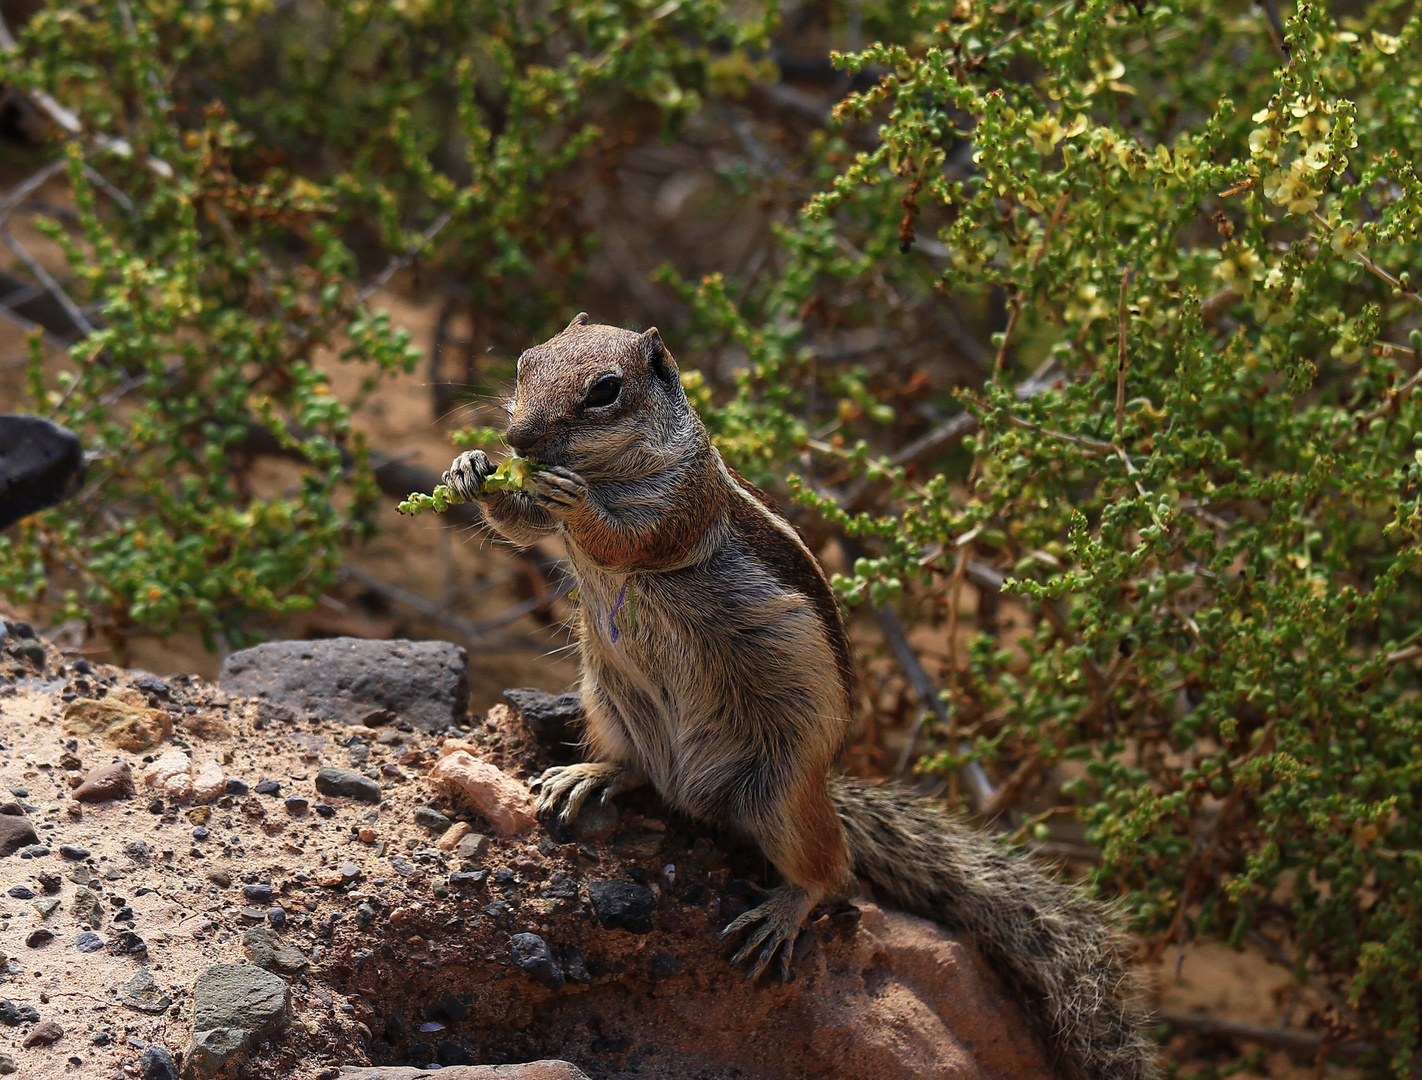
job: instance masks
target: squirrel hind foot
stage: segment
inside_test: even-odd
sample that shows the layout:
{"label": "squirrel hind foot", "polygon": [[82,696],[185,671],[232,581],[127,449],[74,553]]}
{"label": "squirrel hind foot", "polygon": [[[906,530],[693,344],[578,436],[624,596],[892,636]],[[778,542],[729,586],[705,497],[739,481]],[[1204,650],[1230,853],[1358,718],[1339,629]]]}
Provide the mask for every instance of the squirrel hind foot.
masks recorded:
{"label": "squirrel hind foot", "polygon": [[744,930],[748,931],[741,947],[730,960],[734,967],[750,961],[745,981],[754,981],[775,962],[777,974],[782,982],[792,982],[794,974],[791,964],[797,938],[804,920],[817,901],[816,897],[800,886],[784,885],[770,891],[768,900],[733,920],[718,935],[719,940],[725,940]]}

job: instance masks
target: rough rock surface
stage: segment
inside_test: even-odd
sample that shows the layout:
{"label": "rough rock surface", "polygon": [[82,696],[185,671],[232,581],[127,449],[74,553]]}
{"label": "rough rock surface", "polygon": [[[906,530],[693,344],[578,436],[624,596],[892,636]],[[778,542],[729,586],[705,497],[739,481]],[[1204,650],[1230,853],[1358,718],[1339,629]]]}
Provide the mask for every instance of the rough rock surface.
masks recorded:
{"label": "rough rock surface", "polygon": [[0,530],[24,517],[57,503],[75,492],[82,483],[84,475],[83,451],[78,437],[70,430],[41,417],[30,415],[0,415]]}
{"label": "rough rock surface", "polygon": [[[620,797],[613,812],[571,828],[537,826],[506,836],[459,792],[431,779],[437,762],[466,756],[527,806],[528,783],[553,757],[516,711],[498,703],[454,737],[425,733],[397,718],[358,727],[320,715],[273,722],[272,707],[181,676],[162,681],[108,666],[83,671],[49,646],[37,666],[9,642],[0,660],[0,817],[34,832],[0,867],[0,952],[11,958],[0,984],[14,1026],[0,1023],[0,1047],[27,1080],[128,1076],[167,1080],[172,1056],[191,1079],[223,1065],[234,1076],[357,1080],[364,1066],[443,1066],[447,1079],[732,1080],[881,1080],[1049,1080],[1019,1016],[969,946],[937,926],[862,903],[857,927],[816,912],[799,946],[795,983],[745,985],[714,932],[756,901],[751,879],[766,884],[763,856],[706,836],[643,791]],[[135,799],[82,803],[69,797],[87,773],[118,758],[138,776],[177,751],[195,780],[204,761],[221,765],[225,790],[210,804],[154,784]],[[76,700],[140,699],[167,719],[170,735],[145,752],[116,751],[99,729],[77,736],[62,727],[67,694]],[[380,789],[379,805],[321,791],[316,778],[323,768],[351,769]],[[220,1014],[209,1008],[214,971],[240,971],[245,1007]],[[66,1031],[53,1045],[24,1044],[47,1021]]]}
{"label": "rough rock surface", "polygon": [[466,650],[447,642],[363,639],[340,637],[322,640],[266,643],[231,654],[223,664],[219,684],[223,689],[285,707],[299,716],[314,716],[353,724],[362,722],[373,713],[386,711],[422,730],[436,731],[466,719],[469,693]]}
{"label": "rough rock surface", "polygon": [[[440,1070],[439,1080],[589,1080],[585,1072],[566,1061],[546,1059],[520,1064],[461,1066],[453,1066]],[[427,1080],[431,1075],[429,1071],[408,1067],[356,1067],[343,1069],[338,1080]]]}

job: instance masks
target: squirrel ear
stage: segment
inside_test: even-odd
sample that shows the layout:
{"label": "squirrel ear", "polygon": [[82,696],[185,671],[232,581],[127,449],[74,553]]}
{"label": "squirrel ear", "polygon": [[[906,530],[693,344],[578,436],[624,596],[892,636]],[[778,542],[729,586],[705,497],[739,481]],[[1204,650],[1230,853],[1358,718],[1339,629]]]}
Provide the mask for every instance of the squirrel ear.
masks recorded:
{"label": "squirrel ear", "polygon": [[667,385],[679,385],[679,378],[676,364],[665,347],[657,328],[653,327],[644,332],[639,339],[644,356],[655,375]]}
{"label": "squirrel ear", "polygon": [[565,332],[574,328],[588,325],[589,320],[589,316],[587,312],[579,312],[571,321],[565,329]]}

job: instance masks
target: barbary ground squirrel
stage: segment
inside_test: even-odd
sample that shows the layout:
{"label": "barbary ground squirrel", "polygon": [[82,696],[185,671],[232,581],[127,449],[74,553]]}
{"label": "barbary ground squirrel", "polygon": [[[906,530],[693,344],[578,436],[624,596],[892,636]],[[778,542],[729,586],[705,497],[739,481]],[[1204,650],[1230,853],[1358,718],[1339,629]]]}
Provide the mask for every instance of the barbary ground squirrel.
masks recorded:
{"label": "barbary ground squirrel", "polygon": [[1020,1001],[1062,1080],[1143,1080],[1153,1074],[1153,1053],[1125,989],[1122,942],[1102,907],[904,787],[839,778],[831,769],[851,730],[854,669],[842,618],[824,573],[796,530],[765,495],[726,466],[683,392],[677,368],[655,328],[642,334],[590,323],[581,313],[561,334],[521,355],[505,441],[515,452],[538,466],[524,490],[481,490],[493,464],[480,450],[461,454],[443,480],[462,497],[482,500],[491,526],[517,545],[561,532],[576,579],[587,763],[549,769],[540,779],[539,812],[568,820],[595,794],[602,799],[650,782],[667,804],[699,821],[731,828],[754,840],[785,878],[764,903],[731,922],[722,934],[747,933],[734,959],[758,974],[772,963],[788,978],[793,944],[809,911],[824,898],[846,894],[856,873],[869,879],[889,902],[968,934]]}

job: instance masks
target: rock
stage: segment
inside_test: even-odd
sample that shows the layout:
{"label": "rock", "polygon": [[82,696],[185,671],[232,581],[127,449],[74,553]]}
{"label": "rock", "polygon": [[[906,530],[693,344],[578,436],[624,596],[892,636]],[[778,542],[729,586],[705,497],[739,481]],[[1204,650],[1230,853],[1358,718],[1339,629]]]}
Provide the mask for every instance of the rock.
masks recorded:
{"label": "rock", "polygon": [[26,818],[9,815],[0,815],[0,857],[10,856],[20,849],[38,842],[38,836],[33,825]]}
{"label": "rock", "polygon": [[[544,1059],[537,1061],[519,1064],[489,1065],[456,1065],[443,1067],[438,1073],[439,1080],[589,1080],[589,1076],[572,1063],[562,1060]],[[345,1066],[340,1073],[337,1080],[429,1080],[434,1074],[426,1070],[402,1066]]]}
{"label": "rock", "polygon": [[681,964],[673,955],[664,950],[659,950],[654,954],[649,962],[647,972],[647,978],[653,982],[663,981],[679,973],[681,969]]}
{"label": "rock", "polygon": [[91,852],[87,849],[68,845],[61,845],[59,849],[60,854],[63,858],[74,861],[81,861],[90,857]]}
{"label": "rock", "polygon": [[50,929],[41,927],[34,930],[29,933],[26,938],[26,945],[30,948],[38,948],[48,943],[54,939],[55,935]]}
{"label": "rock", "polygon": [[244,898],[253,903],[267,904],[273,900],[274,891],[270,884],[258,883],[244,886],[242,890]]}
{"label": "rock", "polygon": [[98,803],[111,800],[131,797],[136,792],[130,766],[123,762],[117,762],[95,769],[88,773],[84,780],[71,794],[71,799],[86,803]]}
{"label": "rock", "polygon": [[148,766],[143,773],[143,780],[146,785],[154,788],[175,799],[183,799],[190,798],[194,791],[193,781],[190,774],[191,760],[184,751],[175,749],[164,754]]}
{"label": "rock", "polygon": [[527,831],[536,824],[532,811],[532,795],[524,784],[491,764],[475,758],[464,750],[455,750],[439,760],[428,775],[432,782],[449,784],[461,795],[503,835],[510,836]]}
{"label": "rock", "polygon": [[505,689],[502,695],[545,745],[565,750],[569,744],[577,745],[580,735],[575,726],[583,717],[583,706],[580,694],[573,692],[555,695],[533,688]]}
{"label": "rock", "polygon": [[94,927],[100,926],[104,920],[104,911],[103,906],[97,893],[86,887],[80,885],[75,891],[70,910],[78,922],[85,923]]}
{"label": "rock", "polygon": [[36,1009],[32,1006],[21,1004],[15,1004],[5,999],[0,999],[0,1021],[9,1026],[16,1026],[26,1023],[39,1023],[39,1015]]}
{"label": "rock", "polygon": [[279,977],[252,964],[217,964],[206,969],[197,978],[193,993],[193,1035],[185,1056],[184,1076],[193,1080],[206,1080],[221,1071],[231,1060],[251,1046],[256,1040],[274,1031],[287,1020],[290,1010],[290,992],[287,983]]}
{"label": "rock", "polygon": [[256,926],[246,931],[243,936],[243,947],[249,960],[263,969],[297,972],[305,969],[310,964],[304,953],[294,947],[282,943],[273,931],[266,927]]}
{"label": "rock", "polygon": [[101,951],[106,945],[98,933],[86,931],[77,935],[75,939],[75,947],[79,952],[87,954]]}
{"label": "rock", "polygon": [[464,838],[472,833],[472,827],[466,822],[459,821],[454,823],[440,835],[435,844],[436,848],[442,851],[454,851],[458,849]]}
{"label": "rock", "polygon": [[140,968],[118,992],[119,1000],[125,1004],[145,1012],[156,1014],[164,1012],[172,1003],[171,997],[162,994],[148,969]]}
{"label": "rock", "polygon": [[369,803],[378,803],[382,801],[383,795],[379,783],[352,771],[326,766],[318,771],[315,782],[317,790],[328,797],[337,796],[346,797]]}
{"label": "rock", "polygon": [[9,1054],[0,1053],[0,1075],[7,1075],[12,1074],[18,1071],[18,1067],[13,1058]]}
{"label": "rock", "polygon": [[275,796],[280,794],[281,790],[281,786],[279,782],[269,779],[265,779],[258,782],[255,788],[256,794]]}
{"label": "rock", "polygon": [[204,803],[214,801],[226,792],[227,781],[221,767],[215,762],[209,761],[200,767],[192,779],[192,796],[196,801]]}
{"label": "rock", "polygon": [[387,710],[423,730],[439,730],[466,717],[469,692],[466,651],[447,642],[393,640],[369,640],[345,637],[311,641],[272,642],[232,653],[222,665],[221,688],[281,705],[299,714],[305,713],[353,724],[360,723],[375,710]]}
{"label": "rock", "polygon": [[249,792],[248,786],[244,781],[234,778],[228,778],[225,785],[227,794],[239,796],[246,796]]}
{"label": "rock", "polygon": [[416,823],[428,829],[442,834],[452,826],[451,818],[428,806],[418,806],[413,812],[413,817]]}
{"label": "rock", "polygon": [[50,897],[38,900],[32,905],[40,915],[41,919],[47,919],[59,906],[61,902],[59,897]]}
{"label": "rock", "polygon": [[142,953],[147,951],[147,945],[144,939],[131,930],[120,932],[110,944],[114,951],[120,953]]}
{"label": "rock", "polygon": [[172,1055],[168,1050],[153,1043],[144,1050],[138,1062],[143,1080],[179,1080],[179,1073]]}
{"label": "rock", "polygon": [[64,713],[63,729],[70,734],[81,735],[97,734],[112,745],[133,752],[141,752],[159,744],[171,734],[171,719],[167,711],[134,705],[111,695],[103,699],[80,698],[70,703]]}
{"label": "rock", "polygon": [[559,989],[566,983],[561,968],[542,936],[531,933],[520,933],[511,937],[511,957],[514,964],[527,973],[542,985],[550,989]]}
{"label": "rock", "polygon": [[74,432],[37,415],[0,415],[0,529],[70,497],[82,486],[85,470],[82,446]]}
{"label": "rock", "polygon": [[620,815],[617,807],[609,802],[596,798],[587,800],[572,823],[572,831],[577,837],[585,839],[601,839],[609,836],[615,831]]}
{"label": "rock", "polygon": [[36,894],[30,889],[23,885],[14,885],[8,891],[8,895],[14,898],[22,900],[29,900],[34,898]]}
{"label": "rock", "polygon": [[24,1048],[30,1048],[50,1045],[60,1040],[64,1035],[64,1028],[53,1020],[46,1020],[36,1026],[24,1040],[22,1044]]}
{"label": "rock", "polygon": [[651,929],[650,917],[656,907],[656,899],[651,889],[627,880],[613,880],[589,883],[588,890],[593,907],[602,926],[608,929],[624,929],[634,933],[648,933]]}
{"label": "rock", "polygon": [[284,804],[286,812],[291,815],[297,817],[304,815],[310,810],[310,800],[303,796],[295,795],[285,797]]}

